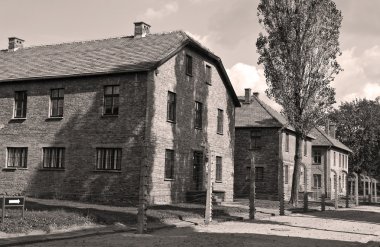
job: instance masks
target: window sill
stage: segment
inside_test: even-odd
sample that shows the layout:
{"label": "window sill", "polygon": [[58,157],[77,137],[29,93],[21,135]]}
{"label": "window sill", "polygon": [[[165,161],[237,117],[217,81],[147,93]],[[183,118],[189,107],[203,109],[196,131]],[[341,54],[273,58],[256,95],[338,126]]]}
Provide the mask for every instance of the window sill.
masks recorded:
{"label": "window sill", "polygon": [[106,173],[120,173],[123,171],[119,170],[93,170],[93,172]]}
{"label": "window sill", "polygon": [[23,122],[28,119],[26,118],[12,118],[8,121],[11,122]]}
{"label": "window sill", "polygon": [[202,131],[202,128],[198,127],[194,127],[195,130]]}
{"label": "window sill", "polygon": [[313,163],[313,165],[321,165],[321,163]]}
{"label": "window sill", "polygon": [[28,168],[23,168],[9,167],[5,167],[1,170],[9,171],[24,170],[28,170]]}
{"label": "window sill", "polygon": [[217,181],[214,182],[216,183],[222,183],[222,181],[221,180],[217,180]]}
{"label": "window sill", "polygon": [[61,172],[65,171],[65,169],[53,168],[41,168],[37,170],[40,171],[61,171]]}
{"label": "window sill", "polygon": [[45,120],[47,121],[59,121],[63,119],[63,117],[50,117]]}
{"label": "window sill", "polygon": [[211,82],[206,82],[207,85],[212,86]]}
{"label": "window sill", "polygon": [[102,115],[101,118],[118,118],[119,115]]}
{"label": "window sill", "polygon": [[187,72],[186,71],[186,75],[190,77],[193,77],[193,74],[191,74]]}
{"label": "window sill", "polygon": [[174,181],[176,179],[172,178],[165,178],[164,181]]}
{"label": "window sill", "polygon": [[167,122],[172,124],[176,124],[176,121],[168,120],[167,121]]}
{"label": "window sill", "polygon": [[217,134],[223,136],[223,133],[221,132],[217,132]]}

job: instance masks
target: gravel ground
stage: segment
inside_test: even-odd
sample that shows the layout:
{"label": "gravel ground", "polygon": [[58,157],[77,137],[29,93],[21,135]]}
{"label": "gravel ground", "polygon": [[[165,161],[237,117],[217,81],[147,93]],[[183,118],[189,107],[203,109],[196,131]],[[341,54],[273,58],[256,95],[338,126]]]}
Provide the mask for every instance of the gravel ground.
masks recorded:
{"label": "gravel ground", "polygon": [[149,234],[139,235],[132,233],[122,233],[42,243],[27,246],[179,246],[183,247],[194,246],[272,246],[280,247],[287,246],[327,247],[331,246],[335,247],[365,246],[380,247],[380,206],[363,206],[359,207],[334,211],[316,212],[304,214],[291,214],[287,216],[269,216],[253,221],[245,220],[241,221],[215,222],[207,226],[203,225],[201,219],[197,218],[184,221],[173,221],[177,228],[159,230]]}

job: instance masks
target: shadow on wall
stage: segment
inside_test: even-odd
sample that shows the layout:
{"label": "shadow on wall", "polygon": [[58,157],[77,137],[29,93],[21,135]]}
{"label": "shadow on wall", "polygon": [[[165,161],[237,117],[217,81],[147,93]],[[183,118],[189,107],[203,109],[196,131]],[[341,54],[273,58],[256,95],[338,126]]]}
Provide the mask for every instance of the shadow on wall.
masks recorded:
{"label": "shadow on wall", "polygon": [[[193,166],[194,162],[193,156],[195,151],[199,151],[204,152],[204,147],[208,142],[208,107],[209,89],[204,79],[205,75],[203,60],[196,57],[193,58],[193,76],[186,75],[186,67],[185,54],[182,52],[177,55],[175,61],[175,72],[176,82],[174,90],[177,96],[176,104],[176,124],[172,124],[173,148],[176,154],[174,173],[174,179],[171,183],[170,190],[172,202],[181,202],[185,201],[186,192],[197,190],[196,182],[194,179],[195,175]],[[195,100],[203,104],[202,115],[202,130],[195,129]],[[204,176],[205,168],[203,163],[200,168],[198,184],[204,181]]]}
{"label": "shadow on wall", "polygon": [[[146,74],[141,74],[137,81],[135,73],[109,76],[87,77],[74,80],[69,80],[64,83],[65,89],[65,101],[64,116],[63,120],[46,123],[55,126],[58,130],[54,132],[54,139],[43,138],[40,143],[46,143],[51,147],[65,147],[65,170],[53,170],[43,169],[41,164],[39,164],[40,169],[35,171],[24,194],[34,197],[66,199],[95,202],[117,205],[126,205],[137,204],[139,191],[140,168],[144,160],[144,143],[145,129],[149,130],[150,125],[146,126],[146,99],[154,96],[146,94],[147,81],[152,79]],[[96,169],[97,148],[122,148],[121,171],[100,171]],[[119,112],[118,116],[102,116],[104,85],[120,85]],[[152,122],[148,118],[148,123]],[[154,92],[150,89],[149,93]]]}

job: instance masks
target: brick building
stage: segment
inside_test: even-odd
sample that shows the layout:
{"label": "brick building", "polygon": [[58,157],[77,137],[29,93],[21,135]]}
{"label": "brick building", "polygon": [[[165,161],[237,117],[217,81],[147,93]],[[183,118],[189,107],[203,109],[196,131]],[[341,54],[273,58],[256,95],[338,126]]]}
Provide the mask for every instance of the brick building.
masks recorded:
{"label": "brick building", "polygon": [[234,121],[235,107],[240,105],[220,58],[181,31],[157,34],[150,34],[150,25],[140,22],[135,24],[135,34],[132,36],[99,40],[30,47],[23,47],[23,40],[9,37],[9,49],[0,51],[0,153],[0,192],[7,194],[23,194],[36,197],[49,197],[96,201],[123,205],[137,203],[141,168],[145,164],[148,168],[148,178],[149,198],[151,203],[162,204],[184,201],[187,191],[204,190],[204,163],[206,146],[209,151],[209,160],[213,167],[214,189],[225,193],[225,200],[233,200]]}
{"label": "brick building", "polygon": [[[280,164],[284,164],[284,175],[283,173],[285,198],[289,200],[291,191],[293,170],[294,166],[295,144],[295,133],[293,128],[289,126],[286,119],[279,113],[260,100],[258,93],[251,94],[251,90],[246,88],[244,97],[239,97],[241,104],[241,108],[236,108],[235,151],[234,191],[236,197],[246,197],[249,193],[250,153],[252,152],[255,160],[256,172],[256,197],[277,200],[279,187],[279,174]],[[304,164],[301,168],[300,184],[299,191],[302,193],[307,185],[307,191],[310,191],[311,148],[312,137],[310,135],[303,143],[303,150],[302,163]]]}
{"label": "brick building", "polygon": [[325,127],[325,131],[319,128],[312,129],[311,134],[316,138],[312,144],[312,153],[313,157],[312,164],[312,191],[315,198],[320,197],[322,193],[325,193],[328,198],[335,198],[335,178],[337,183],[338,195],[346,195],[346,190],[348,175],[348,155],[352,152],[350,149],[335,138],[335,125],[329,124]]}

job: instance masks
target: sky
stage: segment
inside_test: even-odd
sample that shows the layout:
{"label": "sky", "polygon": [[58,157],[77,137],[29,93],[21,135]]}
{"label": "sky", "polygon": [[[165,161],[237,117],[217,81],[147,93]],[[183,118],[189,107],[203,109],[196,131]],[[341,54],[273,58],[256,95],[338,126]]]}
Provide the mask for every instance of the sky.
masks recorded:
{"label": "sky", "polygon": [[[257,20],[257,7],[259,0],[143,0],[136,1],[125,0],[0,0],[0,49],[7,49],[8,37],[16,36],[25,40],[25,46],[30,46],[65,42],[78,41],[133,35],[135,21],[144,21],[151,25],[151,32],[155,33],[179,30],[186,31],[221,58],[237,94],[242,96],[245,88],[249,88],[260,93],[262,99],[279,110],[279,106],[270,101],[265,95],[266,84],[262,66],[257,65],[258,56],[255,45],[259,33],[263,31]],[[378,12],[380,8],[380,0],[335,0],[338,8],[342,11],[343,17],[340,38],[340,47],[343,53],[338,60],[344,70],[336,78],[331,84],[336,90],[336,106],[345,101],[350,101],[356,98],[363,98],[374,99],[380,95],[380,16]]]}

